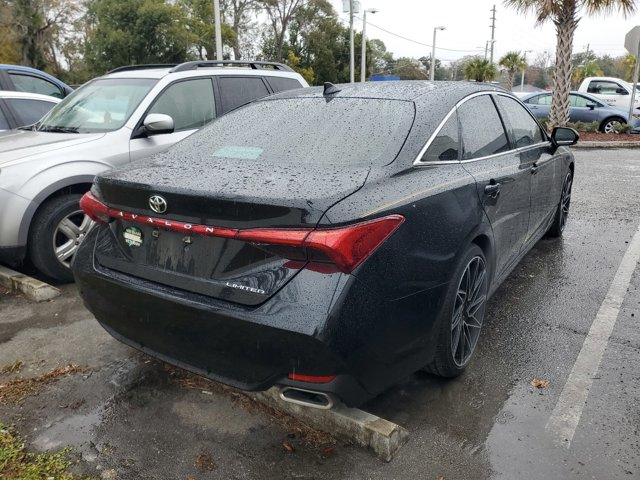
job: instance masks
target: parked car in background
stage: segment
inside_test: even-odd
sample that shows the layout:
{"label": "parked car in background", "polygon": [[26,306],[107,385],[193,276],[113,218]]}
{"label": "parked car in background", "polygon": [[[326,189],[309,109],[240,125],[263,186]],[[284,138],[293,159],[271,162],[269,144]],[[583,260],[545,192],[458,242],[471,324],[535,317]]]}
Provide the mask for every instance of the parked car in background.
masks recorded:
{"label": "parked car in background", "polygon": [[72,281],[70,262],[80,242],[91,226],[91,220],[83,214],[78,204],[80,198],[89,188],[96,174],[112,167],[125,164],[161,151],[190,135],[219,116],[257,98],[284,90],[309,86],[303,78],[285,65],[259,62],[188,62],[175,66],[140,66],[124,67],[86,83],[54,108],[31,129],[13,131],[0,136],[0,260],[13,265],[20,263],[27,257],[45,275],[58,281]]}
{"label": "parked car in background", "polygon": [[45,72],[29,67],[4,64],[0,64],[0,90],[9,90],[23,92],[36,93],[51,96],[62,99],[71,93],[73,89],[53,76]]}
{"label": "parked car in background", "polygon": [[9,91],[0,91],[0,131],[8,130],[24,126],[32,125],[42,118],[55,105],[60,102],[60,99],[46,95]]}
{"label": "parked car in background", "polygon": [[[583,80],[578,88],[579,92],[590,94],[608,105],[619,108],[628,112],[630,105],[633,88],[631,84],[621,79],[612,77],[588,77]],[[638,112],[640,105],[640,92],[636,92],[634,103],[634,111]]]}
{"label": "parked car in background", "polygon": [[329,408],[337,398],[356,406],[421,368],[446,378],[460,375],[470,362],[482,327],[487,299],[520,260],[543,235],[561,236],[569,211],[575,159],[566,147],[579,139],[574,129],[558,128],[549,136],[523,104],[504,90],[477,82],[412,82],[375,82],[291,91],[260,100],[223,117],[161,155],[98,175],[92,188],[81,200],[82,209],[98,224],[81,245],[72,266],[84,302],[109,333],[125,343],[200,374],[246,390],[260,390],[279,385],[284,400],[322,408]]}
{"label": "parked car in background", "polygon": [[[569,99],[569,113],[571,122],[597,122],[599,131],[606,133],[614,133],[616,125],[623,124],[630,124],[633,133],[640,133],[640,114],[634,114],[630,120],[627,112],[615,107],[610,106],[591,95],[579,92],[570,92]],[[551,108],[552,92],[545,92],[543,93],[534,93],[520,98],[533,113],[536,117],[540,119],[548,117]]]}

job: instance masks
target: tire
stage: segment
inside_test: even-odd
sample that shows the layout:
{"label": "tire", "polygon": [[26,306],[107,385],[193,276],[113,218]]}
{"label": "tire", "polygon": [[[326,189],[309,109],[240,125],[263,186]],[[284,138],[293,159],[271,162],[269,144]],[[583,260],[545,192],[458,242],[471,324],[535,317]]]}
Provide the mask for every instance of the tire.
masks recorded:
{"label": "tire", "polygon": [[29,257],[34,266],[42,273],[51,279],[63,283],[73,282],[73,277],[70,267],[71,262],[80,242],[94,224],[80,209],[79,202],[82,195],[78,194],[68,194],[49,199],[41,205],[33,219],[30,228],[28,247]]}
{"label": "tire", "polygon": [[605,120],[601,123],[600,127],[600,131],[607,134],[612,133],[616,133],[614,129],[616,125],[622,124],[626,124],[625,120],[620,117],[613,117]]}
{"label": "tire", "polygon": [[563,183],[561,197],[555,213],[553,222],[547,232],[547,236],[555,238],[562,236],[568,218],[571,198],[571,193],[573,180],[573,176],[571,170],[569,170]]}
{"label": "tire", "polygon": [[431,363],[424,368],[428,372],[443,377],[456,377],[463,373],[469,363],[476,348],[486,309],[488,282],[488,271],[483,251],[477,245],[472,244],[462,257],[457,267],[446,295],[444,312],[437,325],[437,341],[436,352]]}

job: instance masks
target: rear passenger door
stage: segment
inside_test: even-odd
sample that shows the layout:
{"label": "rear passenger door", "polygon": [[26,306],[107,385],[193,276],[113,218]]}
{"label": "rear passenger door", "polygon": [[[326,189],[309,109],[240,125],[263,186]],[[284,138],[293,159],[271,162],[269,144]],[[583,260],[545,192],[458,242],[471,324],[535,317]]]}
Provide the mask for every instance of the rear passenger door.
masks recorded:
{"label": "rear passenger door", "polygon": [[259,98],[269,95],[271,92],[262,77],[258,76],[249,76],[221,75],[216,77],[219,100],[219,114],[223,114],[228,112]]}
{"label": "rear passenger door", "polygon": [[461,132],[462,154],[462,163],[465,168],[476,180],[478,196],[492,227],[494,237],[496,278],[500,278],[508,272],[518,257],[528,231],[529,220],[531,175],[528,164],[523,164],[518,154],[511,146],[501,118],[490,93],[474,95],[458,106],[458,114]]}

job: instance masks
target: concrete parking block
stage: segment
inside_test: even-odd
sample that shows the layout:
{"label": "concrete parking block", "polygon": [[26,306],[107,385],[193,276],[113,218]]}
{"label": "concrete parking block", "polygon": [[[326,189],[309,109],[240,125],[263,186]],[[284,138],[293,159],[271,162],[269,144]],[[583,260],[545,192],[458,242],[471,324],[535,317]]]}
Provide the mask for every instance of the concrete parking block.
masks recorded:
{"label": "concrete parking block", "polygon": [[250,393],[249,396],[257,401],[282,411],[300,420],[309,426],[328,433],[341,440],[351,442],[369,448],[381,459],[390,462],[403,445],[408,441],[409,435],[408,431],[403,427],[379,417],[355,408],[350,408],[340,403],[327,410],[294,404],[281,400],[279,388],[275,387],[265,392]]}
{"label": "concrete parking block", "polygon": [[589,149],[619,149],[640,148],[640,141],[580,141],[575,145],[570,148]]}
{"label": "concrete parking block", "polygon": [[6,288],[23,293],[30,300],[38,302],[49,300],[62,294],[60,290],[48,284],[0,265],[0,284]]}

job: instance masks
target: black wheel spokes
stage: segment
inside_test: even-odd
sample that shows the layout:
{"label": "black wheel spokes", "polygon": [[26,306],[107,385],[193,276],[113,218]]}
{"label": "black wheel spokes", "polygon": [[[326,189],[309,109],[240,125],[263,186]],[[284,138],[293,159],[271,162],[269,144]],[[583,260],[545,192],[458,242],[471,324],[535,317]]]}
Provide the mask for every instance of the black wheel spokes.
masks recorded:
{"label": "black wheel spokes", "polygon": [[480,333],[486,301],[486,269],[484,261],[481,257],[474,257],[467,266],[461,279],[456,298],[451,326],[451,343],[454,360],[458,366],[464,366],[474,350]]}
{"label": "black wheel spokes", "polygon": [[571,192],[572,182],[571,173],[569,173],[564,183],[563,188],[560,207],[561,209],[561,219],[560,217],[561,224],[561,228],[564,229],[567,219],[569,212],[570,203],[571,199]]}

